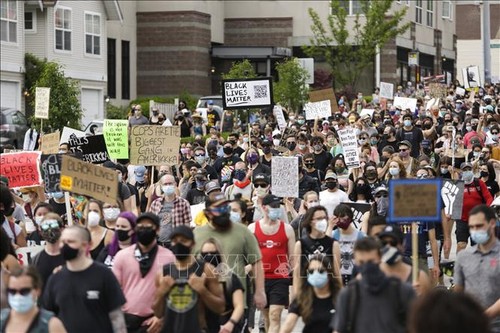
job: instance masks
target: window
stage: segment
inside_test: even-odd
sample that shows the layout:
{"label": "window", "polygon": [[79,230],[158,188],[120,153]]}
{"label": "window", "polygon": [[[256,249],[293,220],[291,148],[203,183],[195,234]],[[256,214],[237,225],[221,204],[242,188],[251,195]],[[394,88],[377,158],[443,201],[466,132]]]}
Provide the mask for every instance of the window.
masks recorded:
{"label": "window", "polygon": [[13,43],[17,43],[17,1],[13,0],[0,0],[1,24],[0,28],[1,32],[1,41],[6,42]]}
{"label": "window", "polygon": [[424,0],[416,0],[416,5],[415,3],[416,9],[416,15],[415,22],[421,24],[422,22],[422,1]]}
{"label": "window", "polygon": [[110,98],[116,98],[116,39],[107,38],[107,66],[108,76],[107,89],[107,93]]}
{"label": "window", "polygon": [[363,14],[361,1],[367,1],[365,0],[341,0],[340,3],[340,7],[342,7],[346,10],[347,14],[347,15],[352,16],[358,14]]}
{"label": "window", "polygon": [[57,50],[71,51],[72,24],[71,19],[71,9],[59,8],[55,12],[55,46]]}
{"label": "window", "polygon": [[36,31],[36,11],[25,11],[24,16],[24,28],[25,32],[30,32],[35,33]]}
{"label": "window", "polygon": [[101,20],[100,15],[96,14],[85,13],[85,49],[86,54],[100,55],[100,50],[101,28],[100,24]]}
{"label": "window", "polygon": [[122,41],[122,95],[122,99],[130,99],[130,42],[128,41]]}
{"label": "window", "polygon": [[427,5],[426,18],[426,22],[427,26],[432,27],[433,27],[433,10],[434,0],[427,0]]}
{"label": "window", "polygon": [[450,0],[443,0],[442,5],[442,18],[446,18],[451,19],[452,17],[452,4]]}

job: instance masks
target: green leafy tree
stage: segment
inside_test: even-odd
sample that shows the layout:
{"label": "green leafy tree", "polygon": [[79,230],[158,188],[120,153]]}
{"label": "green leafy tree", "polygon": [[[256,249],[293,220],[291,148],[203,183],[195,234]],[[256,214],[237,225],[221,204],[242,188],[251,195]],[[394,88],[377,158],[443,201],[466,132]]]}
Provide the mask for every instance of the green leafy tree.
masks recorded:
{"label": "green leafy tree", "polygon": [[237,62],[233,62],[231,68],[228,73],[223,73],[222,76],[223,80],[232,79],[257,78],[254,67],[248,59],[244,59],[243,61]]}
{"label": "green leafy tree", "polygon": [[377,48],[382,49],[386,43],[398,35],[403,33],[410,27],[410,23],[399,25],[406,13],[407,9],[404,5],[402,10],[389,12],[395,0],[360,1],[362,14],[356,14],[353,27],[348,26],[348,1],[342,0],[331,0],[330,5],[332,14],[327,17],[328,27],[324,25],[317,12],[310,7],[308,11],[313,22],[311,29],[314,35],[311,39],[311,46],[304,46],[304,50],[309,56],[318,57],[324,57],[331,68],[337,88],[349,86],[355,88],[364,69],[373,63]]}
{"label": "green leafy tree", "polygon": [[279,81],[273,84],[273,93],[275,102],[279,103],[290,111],[298,111],[301,106],[308,100],[308,86],[306,85],[306,81],[309,77],[309,73],[299,65],[298,61],[294,58],[290,58],[277,64],[276,69],[278,73]]}
{"label": "green leafy tree", "polygon": [[[49,116],[49,120],[43,120],[44,130],[49,131],[61,130],[65,126],[80,129],[82,113],[79,100],[80,91],[78,81],[65,76],[61,66],[54,62],[45,62],[35,85],[31,87],[30,95],[35,96],[36,87],[47,87],[51,88],[50,93]],[[41,120],[33,117],[32,119],[35,124],[40,124]],[[33,98],[30,105],[34,110],[35,104],[35,99]]]}

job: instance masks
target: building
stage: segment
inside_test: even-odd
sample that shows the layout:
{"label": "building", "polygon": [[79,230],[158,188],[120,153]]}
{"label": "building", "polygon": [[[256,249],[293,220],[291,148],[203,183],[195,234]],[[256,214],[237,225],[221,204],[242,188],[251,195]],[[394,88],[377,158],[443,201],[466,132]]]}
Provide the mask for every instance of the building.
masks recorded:
{"label": "building", "polygon": [[461,69],[473,65],[478,65],[481,78],[481,82],[484,82],[484,49],[482,39],[483,22],[482,17],[484,7],[488,2],[490,6],[490,37],[489,48],[491,56],[491,76],[492,82],[500,82],[500,2],[496,1],[471,1],[463,0],[457,2],[456,10],[457,16],[461,19],[456,21],[457,47],[457,63],[458,79],[463,82],[461,73]]}

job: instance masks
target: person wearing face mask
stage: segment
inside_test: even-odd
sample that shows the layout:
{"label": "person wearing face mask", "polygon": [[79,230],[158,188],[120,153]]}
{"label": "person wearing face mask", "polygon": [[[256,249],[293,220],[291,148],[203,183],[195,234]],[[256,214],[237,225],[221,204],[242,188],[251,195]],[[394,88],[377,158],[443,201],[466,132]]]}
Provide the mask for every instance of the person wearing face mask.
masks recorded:
{"label": "person wearing face mask", "polygon": [[172,230],[176,227],[180,225],[189,226],[192,220],[191,209],[188,201],[176,194],[176,183],[174,177],[171,175],[165,175],[160,179],[161,189],[164,195],[152,202],[149,212],[159,216],[161,223],[158,242],[163,246],[168,248]]}
{"label": "person wearing face mask", "polygon": [[[324,180],[325,174],[323,171],[316,169],[314,155],[311,153],[307,153],[302,157],[303,162],[304,168],[303,167],[304,174],[311,178],[316,182],[317,186],[317,188],[311,188],[311,190],[316,190],[319,194],[319,191],[321,187],[321,185]],[[307,191],[305,191],[299,196],[302,198],[304,194]],[[300,185],[299,187],[299,193],[300,191]]]}
{"label": "person wearing face mask", "polygon": [[225,309],[223,290],[216,276],[212,265],[196,258],[194,254],[195,238],[191,229],[186,226],[179,226],[172,231],[171,248],[175,256],[175,261],[163,266],[163,270],[156,277],[156,289],[153,307],[155,316],[163,319],[164,323],[160,332],[164,333],[171,332],[191,332],[196,333],[207,332],[207,323],[209,319],[203,309],[208,309],[217,315],[221,314]]}
{"label": "person wearing face mask", "polygon": [[454,269],[454,277],[455,289],[459,291],[464,291],[477,299],[490,319],[491,323],[492,332],[500,332],[500,319],[499,308],[500,290],[497,277],[500,275],[500,268],[498,261],[500,250],[500,242],[495,236],[495,229],[496,219],[495,212],[492,208],[485,205],[478,205],[470,211],[468,219],[468,225],[472,240],[476,245],[458,253]]}
{"label": "person wearing face mask", "polygon": [[275,156],[279,155],[279,151],[278,153],[274,148],[273,150],[273,143],[269,140],[266,139],[262,141],[261,146],[263,154],[260,159],[261,163],[266,166],[270,168],[271,168],[271,165],[272,157]]}
{"label": "person wearing face mask", "polygon": [[24,211],[29,218],[34,221],[34,211],[39,203],[43,202],[45,196],[43,192],[43,188],[39,186],[32,187],[22,188],[21,187],[20,192],[26,196],[24,207]]}
{"label": "person wearing face mask", "polygon": [[266,174],[270,176],[271,174],[271,170],[269,166],[262,163],[261,162],[261,157],[259,153],[259,151],[256,147],[252,147],[247,150],[245,154],[245,159],[247,162],[248,169],[251,171],[251,177],[258,174]]}
{"label": "person wearing face mask", "polygon": [[48,203],[42,202],[37,205],[34,210],[34,223],[28,220],[25,224],[25,228],[27,233],[26,240],[26,245],[31,246],[40,245],[42,240],[40,225],[47,214],[53,212],[52,207]]}
{"label": "person wearing face mask", "polygon": [[229,186],[225,189],[225,195],[228,200],[234,200],[236,194],[240,194],[243,198],[249,201],[251,200],[254,188],[250,178],[251,178],[252,173],[248,171],[245,162],[237,162],[233,174],[233,184]]}
{"label": "person wearing face mask", "polygon": [[379,155],[382,155],[382,151],[386,146],[390,146],[395,150],[393,151],[397,151],[399,142],[396,138],[396,133],[397,133],[396,129],[392,126],[388,125],[384,127],[383,132],[382,138],[379,142],[378,145],[378,149]]}
{"label": "person wearing face mask", "polygon": [[103,218],[105,227],[110,230],[114,231],[115,229],[115,224],[118,217],[121,212],[121,209],[118,203],[112,203],[114,204],[107,203],[103,203]]}
{"label": "person wearing face mask", "polygon": [[89,231],[91,235],[92,241],[90,253],[92,259],[98,258],[97,257],[103,248],[111,243],[114,233],[114,232],[102,226],[103,222],[103,218],[102,211],[103,211],[101,202],[93,199],[90,199],[87,203],[85,211],[85,225]]}
{"label": "person wearing face mask", "polygon": [[4,309],[1,313],[0,328],[2,332],[53,332],[64,333],[66,330],[62,322],[51,312],[37,306],[37,300],[42,294],[41,288],[43,283],[35,268],[31,266],[17,269],[11,272],[7,290],[8,298],[10,309]]}
{"label": "person wearing face mask", "polygon": [[264,265],[265,289],[268,301],[268,306],[263,310],[266,332],[278,332],[281,324],[281,314],[285,307],[289,305],[289,273],[293,263],[292,258],[295,241],[295,235],[292,227],[282,221],[283,211],[281,205],[281,199],[269,193],[262,201],[264,217],[261,219],[249,225],[249,229],[256,237],[262,256],[262,261]]}
{"label": "person wearing face mask", "polygon": [[353,250],[355,241],[367,236],[363,232],[355,228],[353,222],[353,213],[350,207],[344,204],[339,204],[335,209],[333,213],[334,217],[330,220],[334,227],[336,227],[332,234],[332,238],[339,243],[340,268],[340,272],[343,284],[346,285],[353,277],[354,260],[353,259]]}
{"label": "person wearing face mask", "polygon": [[467,126],[466,131],[463,135],[463,140],[464,146],[470,149],[472,146],[472,142],[475,141],[475,142],[479,141],[478,143],[482,146],[484,146],[484,133],[479,130],[478,127],[479,121],[477,118],[474,118],[470,119],[470,126]]}
{"label": "person wearing face mask", "polygon": [[127,300],[122,309],[124,313],[127,332],[158,332],[162,324],[162,320],[154,315],[152,308],[156,291],[155,280],[164,265],[174,262],[175,258],[171,251],[158,245],[156,239],[159,229],[160,220],[156,215],[149,213],[142,214],[136,219],[129,211],[121,214],[116,224],[121,226],[117,231],[116,241],[110,245],[109,250],[113,256],[111,268]]}
{"label": "person wearing face mask", "polygon": [[348,195],[343,191],[338,188],[338,179],[336,173],[330,170],[328,170],[325,176],[325,187],[327,188],[319,193],[320,205],[325,207],[327,209],[329,216],[333,215],[334,209],[342,202],[348,202],[349,200]]}
{"label": "person wearing face mask", "polygon": [[411,157],[412,146],[410,142],[406,140],[403,140],[403,141],[399,143],[399,157],[401,160],[405,168],[407,176],[411,176],[415,175],[419,164],[416,158]]}
{"label": "person wearing face mask", "polygon": [[66,223],[67,225],[67,218],[66,216],[67,212],[65,202],[65,196],[64,191],[59,191],[57,192],[51,193],[51,197],[48,202],[52,208],[53,212],[58,214],[62,219],[65,225]]}
{"label": "person wearing face mask", "polygon": [[[470,236],[469,229],[467,222],[469,219],[469,214],[474,207],[482,204],[491,205],[493,198],[488,190],[486,184],[481,179],[475,178],[472,169],[472,163],[464,162],[461,166],[462,175],[461,178],[464,182],[464,184],[462,214],[461,219],[456,221],[457,253],[466,248]],[[474,245],[475,241],[471,237],[471,244]]]}
{"label": "person wearing face mask", "polygon": [[[321,189],[320,186],[320,180],[312,177],[308,174],[304,168],[305,164],[306,163],[302,163],[302,157],[298,156],[298,161],[299,169],[298,167],[299,190],[299,194],[298,198],[303,199],[303,197],[306,192],[313,191],[319,193]],[[314,157],[310,156],[313,154],[308,154],[309,161],[314,160]],[[318,172],[316,172],[316,177],[318,177]],[[294,207],[289,207],[292,209]],[[288,201],[288,199],[286,203],[290,201]],[[293,201],[290,202],[293,203]]]}
{"label": "person wearing face mask", "polygon": [[[62,321],[68,332],[122,332],[126,331],[124,316],[121,309],[126,300],[116,278],[109,268],[102,264],[94,262],[89,256],[91,240],[90,232],[77,224],[64,229],[60,238],[60,248],[61,254],[66,263],[58,273],[51,276],[48,281],[44,293],[42,303],[44,308],[55,313],[58,318]],[[67,306],[67,299],[75,299],[71,306]]]}
{"label": "person wearing face mask", "polygon": [[304,226],[304,221],[305,215],[308,210],[309,209],[314,207],[319,206],[319,200],[318,193],[314,191],[310,191],[306,193],[305,192],[298,215],[289,223],[295,231],[298,239],[299,239],[303,236],[301,235],[308,234]]}
{"label": "person wearing face mask", "polygon": [[295,326],[299,316],[302,317],[304,323],[303,332],[330,333],[332,331],[329,325],[332,315],[335,311],[335,299],[341,287],[340,282],[335,277],[334,266],[329,258],[321,254],[314,254],[310,258],[307,264],[304,268],[305,273],[300,278],[302,287],[298,291],[297,296],[290,305],[286,319],[281,329],[281,333],[291,333]]}
{"label": "person wearing face mask", "polygon": [[[3,229],[10,239],[14,248],[15,249],[26,246],[26,234],[22,227],[19,224],[21,223],[16,223],[17,220],[14,218],[14,214],[16,205],[15,200],[12,194],[8,188],[2,184],[2,195],[5,196],[5,202],[0,209],[2,209],[0,216],[0,221],[2,221],[2,227]],[[11,207],[6,208],[8,204]]]}
{"label": "person wearing face mask", "polygon": [[[407,319],[412,301],[415,297],[415,293],[411,285],[401,282],[398,278],[386,276],[379,267],[381,260],[381,247],[378,241],[370,237],[357,240],[354,246],[354,260],[360,274],[350,283],[348,287],[341,290],[336,302],[336,312],[332,320],[332,326],[336,332],[349,332],[348,327],[354,328],[350,332],[405,332]],[[356,309],[353,315],[350,309]]]}
{"label": "person wearing face mask", "polygon": [[324,140],[322,137],[318,136],[314,136],[311,140],[311,145],[313,148],[314,157],[315,163],[315,168],[319,170],[326,170],[332,159],[332,155],[328,152],[324,150]]}
{"label": "person wearing face mask", "polygon": [[241,160],[241,158],[235,155],[233,147],[231,143],[226,142],[223,147],[224,155],[216,160],[213,166],[216,171],[220,176],[219,178],[222,184],[231,182],[231,175],[234,169],[235,164]]}
{"label": "person wearing face mask", "polygon": [[216,170],[210,165],[207,162],[207,154],[205,150],[202,146],[196,146],[193,151],[193,155],[195,162],[199,164],[201,168],[205,170],[207,173],[209,179],[212,180],[218,179],[218,175]]}
{"label": "person wearing face mask", "polygon": [[398,130],[396,134],[396,140],[400,142],[404,140],[408,141],[410,144],[410,156],[414,158],[418,158],[420,151],[420,146],[423,139],[423,134],[421,129],[417,127],[413,126],[413,117],[411,113],[408,113],[403,116],[403,127]]}
{"label": "person wearing face mask", "polygon": [[388,162],[384,168],[387,171],[385,179],[386,183],[387,183],[392,179],[403,179],[407,177],[406,169],[402,161],[399,157],[392,157],[390,161]]}
{"label": "person wearing face mask", "polygon": [[[271,180],[269,175],[263,174],[257,174],[253,178],[254,191],[252,195],[252,200],[254,208],[253,220],[254,222],[263,218],[264,217],[263,198],[270,193],[270,188]],[[281,206],[282,212],[282,219],[287,223],[289,222],[287,213],[284,205]]]}
{"label": "person wearing face mask", "polygon": [[187,193],[186,198],[190,205],[196,205],[204,202],[206,196],[204,190],[206,184],[208,180],[206,171],[203,169],[198,169],[194,177],[195,181],[195,188],[190,189]]}
{"label": "person wearing face mask", "polygon": [[151,114],[149,120],[149,124],[152,125],[159,125],[159,110],[157,107],[153,107],[151,110]]}
{"label": "person wearing face mask", "polygon": [[136,105],[134,109],[132,110],[133,114],[133,116],[129,118],[129,127],[140,125],[148,125],[149,123],[149,119],[145,117],[142,113],[142,109],[140,105]]}
{"label": "person wearing face mask", "polygon": [[[294,258],[297,258],[294,263],[293,280],[293,291],[294,295],[298,295],[302,286],[301,281],[301,277],[305,275],[305,268],[307,265],[307,259],[316,254],[320,253],[328,257],[333,265],[330,269],[334,272],[335,277],[339,277],[340,255],[340,251],[339,244],[335,242],[332,238],[327,235],[328,230],[331,234],[331,229],[329,230],[328,216],[325,208],[321,206],[317,206],[309,208],[303,217],[302,226],[306,230],[295,244],[294,251]],[[341,284],[340,278],[338,281]]]}

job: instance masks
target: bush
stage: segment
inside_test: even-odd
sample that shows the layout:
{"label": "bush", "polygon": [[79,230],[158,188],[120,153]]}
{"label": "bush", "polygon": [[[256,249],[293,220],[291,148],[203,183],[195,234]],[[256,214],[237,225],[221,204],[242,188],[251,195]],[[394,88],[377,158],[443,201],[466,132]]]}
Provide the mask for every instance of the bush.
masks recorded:
{"label": "bush", "polygon": [[[153,100],[158,103],[165,103],[174,104],[175,100],[175,97],[154,96],[152,97],[140,97],[130,102],[129,106],[140,104],[141,106],[143,116],[149,117],[149,100]],[[189,109],[193,111],[195,110],[198,98],[190,94],[186,91],[184,91],[178,96],[179,100],[182,100],[186,102]]]}
{"label": "bush", "polygon": [[[181,138],[181,143],[192,143],[196,140],[195,139],[194,137],[184,137],[186,138]],[[227,140],[228,135],[229,137],[230,132],[222,132],[221,135],[224,139],[225,140]],[[205,141],[210,138],[210,134],[203,136],[203,140]]]}
{"label": "bush", "polygon": [[128,115],[128,107],[123,107],[115,106],[109,103],[108,103],[106,107],[106,113],[105,118],[108,119],[127,119]]}

